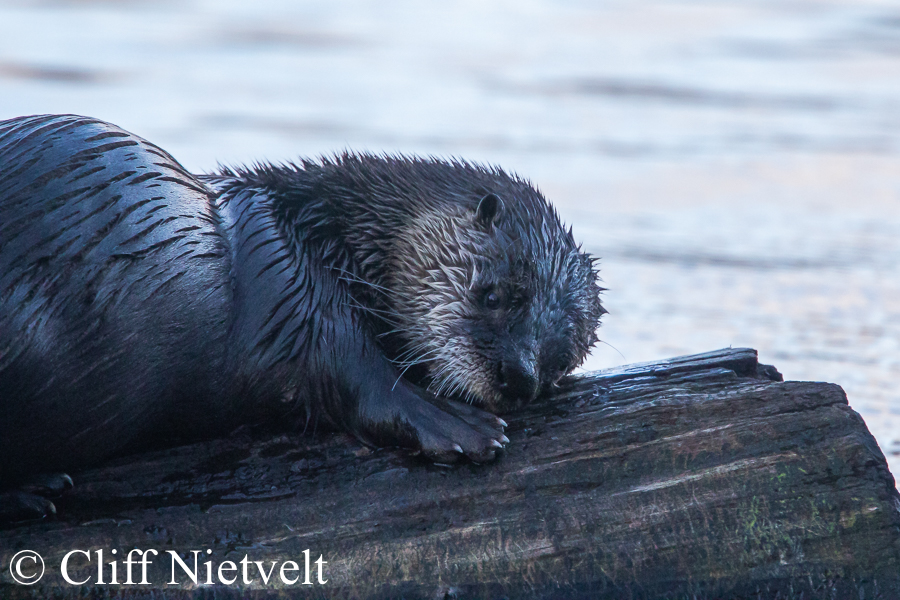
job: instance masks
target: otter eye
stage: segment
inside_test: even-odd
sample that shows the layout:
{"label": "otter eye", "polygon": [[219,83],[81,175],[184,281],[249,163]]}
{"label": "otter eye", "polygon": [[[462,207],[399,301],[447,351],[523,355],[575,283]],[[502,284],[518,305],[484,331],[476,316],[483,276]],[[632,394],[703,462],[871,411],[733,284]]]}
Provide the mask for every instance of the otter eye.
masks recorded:
{"label": "otter eye", "polygon": [[489,292],[484,299],[484,303],[485,307],[491,310],[494,310],[500,307],[501,301],[499,295],[495,292]]}

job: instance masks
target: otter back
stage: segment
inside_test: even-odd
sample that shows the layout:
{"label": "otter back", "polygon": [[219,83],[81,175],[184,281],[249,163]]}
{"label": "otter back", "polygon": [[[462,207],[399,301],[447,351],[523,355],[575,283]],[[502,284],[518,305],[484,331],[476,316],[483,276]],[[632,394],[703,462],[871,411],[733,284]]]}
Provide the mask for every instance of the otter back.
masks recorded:
{"label": "otter back", "polygon": [[177,428],[180,422],[215,424],[224,407],[211,411],[203,403],[217,396],[225,401],[222,373],[230,297],[227,249],[206,188],[161,149],[114,126],[80,116],[28,117],[0,123],[0,414],[0,456],[17,458],[0,462],[0,474],[9,477],[38,470],[71,468],[111,455],[164,424]]}

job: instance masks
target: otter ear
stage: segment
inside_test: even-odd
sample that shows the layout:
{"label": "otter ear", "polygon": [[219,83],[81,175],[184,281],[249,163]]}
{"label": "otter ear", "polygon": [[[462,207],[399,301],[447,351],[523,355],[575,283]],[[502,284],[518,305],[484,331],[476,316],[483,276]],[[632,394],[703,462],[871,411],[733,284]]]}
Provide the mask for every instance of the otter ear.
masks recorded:
{"label": "otter ear", "polygon": [[476,210],[475,222],[489,231],[499,216],[503,209],[503,202],[495,193],[489,193],[481,199]]}

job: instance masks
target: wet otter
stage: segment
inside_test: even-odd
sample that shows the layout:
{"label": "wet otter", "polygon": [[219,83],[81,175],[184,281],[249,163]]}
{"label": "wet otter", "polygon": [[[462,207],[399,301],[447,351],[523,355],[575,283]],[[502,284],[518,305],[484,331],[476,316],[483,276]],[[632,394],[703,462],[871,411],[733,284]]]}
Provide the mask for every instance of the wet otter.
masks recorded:
{"label": "wet otter", "polygon": [[502,420],[478,407],[499,413],[530,401],[582,362],[593,342],[602,309],[592,259],[580,251],[544,197],[525,181],[499,170],[456,161],[351,154],[281,166],[263,165],[195,177],[162,149],[113,125],[93,119],[66,115],[26,117],[0,122],[0,418],[0,481],[10,483],[34,473],[77,469],[165,436],[196,437],[223,434],[243,422],[324,419],[372,445],[405,445],[443,463],[464,455],[475,461],[489,460],[506,441]]}

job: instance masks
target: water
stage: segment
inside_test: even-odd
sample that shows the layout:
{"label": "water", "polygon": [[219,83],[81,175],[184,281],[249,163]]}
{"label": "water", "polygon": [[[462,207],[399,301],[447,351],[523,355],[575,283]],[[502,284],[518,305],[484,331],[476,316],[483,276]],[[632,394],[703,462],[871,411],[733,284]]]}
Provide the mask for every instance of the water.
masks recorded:
{"label": "water", "polygon": [[584,367],[600,368],[731,346],[752,346],[791,379],[832,381],[842,385],[884,450],[895,472],[900,473],[900,99],[900,3],[857,0],[626,1],[406,2],[170,1],[0,1],[0,117],[67,111],[110,120],[163,146],[194,171],[264,159],[275,161],[352,149],[459,156],[498,164],[532,178],[555,203],[589,250],[601,256],[607,308],[600,345]]}

